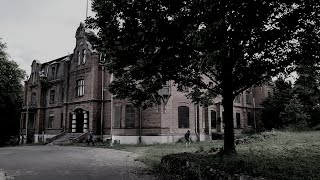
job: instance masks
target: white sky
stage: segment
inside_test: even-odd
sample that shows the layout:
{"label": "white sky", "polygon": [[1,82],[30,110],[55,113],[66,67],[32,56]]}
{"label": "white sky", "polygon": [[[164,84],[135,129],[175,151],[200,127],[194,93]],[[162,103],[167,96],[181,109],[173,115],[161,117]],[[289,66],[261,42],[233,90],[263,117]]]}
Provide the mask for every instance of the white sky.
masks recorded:
{"label": "white sky", "polygon": [[[75,45],[75,32],[80,23],[84,21],[86,14],[86,4],[87,0],[0,0],[0,35],[1,41],[7,44],[7,52],[10,56],[12,60],[16,61],[20,66],[20,68],[26,70],[28,75],[30,72],[32,60],[39,60],[41,63],[55,59],[73,52]],[[90,0],[89,3],[89,15],[93,15],[90,9]]]}

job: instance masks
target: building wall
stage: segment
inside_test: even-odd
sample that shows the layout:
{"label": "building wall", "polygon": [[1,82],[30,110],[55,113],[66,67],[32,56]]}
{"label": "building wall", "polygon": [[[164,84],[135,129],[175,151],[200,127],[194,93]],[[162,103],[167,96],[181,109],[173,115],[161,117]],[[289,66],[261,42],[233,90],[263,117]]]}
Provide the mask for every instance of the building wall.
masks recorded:
{"label": "building wall", "polygon": [[[35,134],[42,134],[42,130],[45,134],[54,135],[63,131],[72,132],[72,127],[74,119],[74,114],[79,109],[87,113],[88,129],[97,134],[112,135],[115,139],[125,143],[133,143],[142,142],[147,144],[169,142],[177,142],[189,129],[194,140],[201,140],[210,139],[211,132],[223,132],[223,108],[221,104],[222,100],[221,96],[215,97],[213,106],[203,107],[194,103],[186,97],[188,90],[183,92],[179,92],[174,84],[169,84],[170,96],[166,102],[152,108],[144,109],[134,108],[134,127],[126,127],[126,108],[131,102],[118,99],[105,89],[110,85],[111,76],[100,63],[100,54],[94,50],[84,35],[84,27],[80,26],[77,31],[76,36],[76,44],[73,54],[62,57],[42,64],[38,61],[33,61],[30,77],[25,86],[25,102],[32,102],[31,93],[36,93],[36,102],[29,107],[30,112],[34,112],[35,122]],[[234,124],[235,128],[240,130],[248,127],[248,112],[254,113],[253,109],[261,108],[261,103],[268,95],[273,93],[272,88],[266,85],[259,87],[254,87],[241,93],[234,103]],[[189,127],[179,128],[179,113],[178,109],[183,106],[189,109]],[[120,115],[120,127],[114,127],[111,116],[115,117],[115,109],[117,106],[121,108]],[[77,94],[77,80],[84,79],[84,95],[79,97]],[[211,110],[216,112],[216,120],[220,117],[222,122],[212,122]],[[55,90],[55,97],[54,102],[50,102],[50,91]],[[54,117],[53,127],[48,129],[49,117]],[[236,118],[238,112],[240,115],[240,125],[239,127]],[[210,79],[204,76],[204,83],[210,84]],[[22,121],[25,121],[25,111],[22,115]],[[216,128],[212,128],[212,123],[216,123]],[[82,55],[85,49],[85,56]]]}

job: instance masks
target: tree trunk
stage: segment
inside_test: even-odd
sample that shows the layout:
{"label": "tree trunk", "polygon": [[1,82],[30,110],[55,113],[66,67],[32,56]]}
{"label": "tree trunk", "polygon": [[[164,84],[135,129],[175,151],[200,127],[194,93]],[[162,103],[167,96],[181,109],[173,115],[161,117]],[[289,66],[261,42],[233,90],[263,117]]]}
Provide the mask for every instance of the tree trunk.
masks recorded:
{"label": "tree trunk", "polygon": [[224,153],[227,154],[235,154],[236,152],[235,147],[234,132],[233,113],[233,93],[231,87],[230,87],[226,89],[224,89],[222,95],[223,99],[224,115],[223,119],[225,124],[224,131]]}

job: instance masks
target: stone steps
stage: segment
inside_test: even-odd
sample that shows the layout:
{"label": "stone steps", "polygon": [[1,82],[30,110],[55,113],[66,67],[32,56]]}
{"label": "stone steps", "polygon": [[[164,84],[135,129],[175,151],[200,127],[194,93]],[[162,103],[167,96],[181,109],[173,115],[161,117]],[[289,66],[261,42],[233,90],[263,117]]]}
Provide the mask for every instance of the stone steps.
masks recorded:
{"label": "stone steps", "polygon": [[58,145],[64,145],[71,144],[75,139],[83,134],[84,133],[68,133],[63,136],[55,140],[51,143],[49,144]]}

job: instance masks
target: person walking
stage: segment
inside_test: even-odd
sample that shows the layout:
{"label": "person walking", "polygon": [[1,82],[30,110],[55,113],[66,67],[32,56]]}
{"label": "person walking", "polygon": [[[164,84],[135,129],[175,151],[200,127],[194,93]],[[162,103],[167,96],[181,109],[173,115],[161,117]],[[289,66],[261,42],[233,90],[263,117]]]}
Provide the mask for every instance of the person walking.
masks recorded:
{"label": "person walking", "polygon": [[91,142],[94,147],[94,136],[93,131],[90,131],[90,132],[87,139],[87,144],[89,147],[90,143]]}
{"label": "person walking", "polygon": [[190,136],[190,132],[189,129],[185,135],[186,143],[186,149],[189,145],[190,147],[191,140]]}

